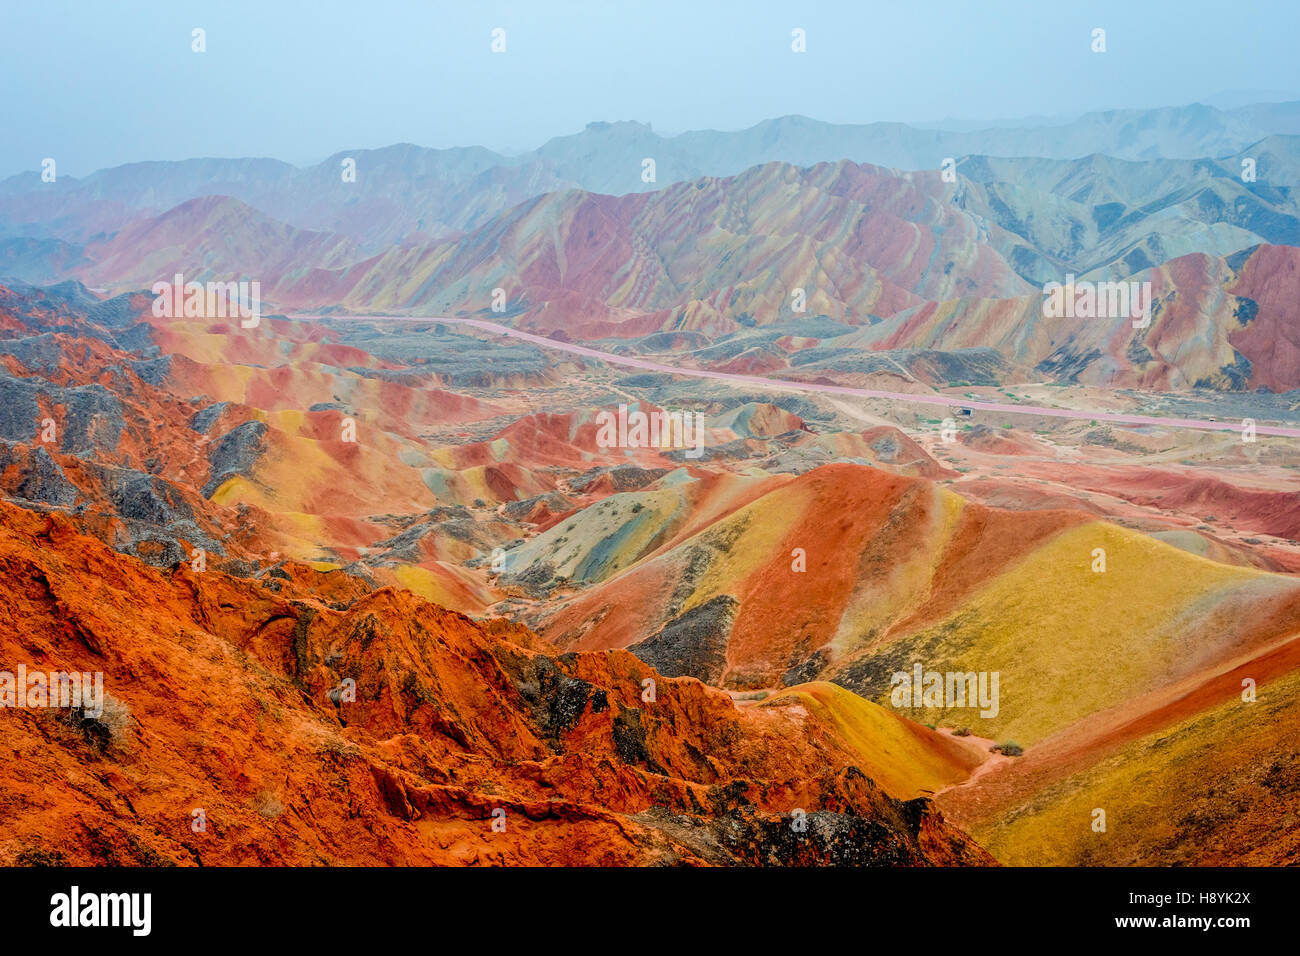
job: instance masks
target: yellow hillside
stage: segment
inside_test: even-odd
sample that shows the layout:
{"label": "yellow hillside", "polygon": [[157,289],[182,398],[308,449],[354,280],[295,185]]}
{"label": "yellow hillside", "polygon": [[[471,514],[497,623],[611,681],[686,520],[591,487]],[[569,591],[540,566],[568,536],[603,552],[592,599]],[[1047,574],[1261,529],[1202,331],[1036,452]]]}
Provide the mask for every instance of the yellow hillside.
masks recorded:
{"label": "yellow hillside", "polygon": [[837,685],[825,682],[814,682],[796,686],[764,701],[762,707],[779,707],[797,703],[859,756],[859,767],[891,796],[906,799],[935,793],[947,786],[966,779],[974,768],[988,758],[978,747],[911,722]]}
{"label": "yellow hillside", "polygon": [[[888,669],[906,670],[918,659],[928,671],[997,671],[1000,676],[1000,712],[986,720],[974,710],[919,708],[906,711],[915,720],[952,726],[967,725],[977,734],[1027,745],[1077,720],[1187,674],[1222,656],[1242,634],[1242,623],[1284,602],[1296,603],[1300,582],[1264,572],[1222,565],[1179,550],[1145,535],[1098,521],[1062,533],[990,583],[948,619],[874,649],[868,656],[879,658],[881,669],[866,692],[884,705],[889,703]],[[1094,549],[1105,551],[1106,571],[1093,572]]]}
{"label": "yellow hillside", "polygon": [[[1260,687],[1254,704],[1234,699],[1130,743],[1085,770],[1035,791],[1025,802],[1009,806],[997,801],[986,803],[984,819],[957,821],[1004,864],[1015,865],[1140,865],[1156,859],[1172,864],[1204,865],[1243,862],[1264,865],[1300,862],[1300,747],[1294,731],[1300,714],[1300,670]],[[1105,810],[1105,833],[1093,830],[1094,810]]]}

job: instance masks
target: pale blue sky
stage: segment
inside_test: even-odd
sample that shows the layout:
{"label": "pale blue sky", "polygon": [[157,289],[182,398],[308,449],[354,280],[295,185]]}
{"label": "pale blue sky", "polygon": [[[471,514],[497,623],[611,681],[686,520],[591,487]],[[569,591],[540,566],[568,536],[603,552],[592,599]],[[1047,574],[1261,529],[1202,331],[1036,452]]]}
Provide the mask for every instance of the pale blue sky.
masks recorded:
{"label": "pale blue sky", "polygon": [[[0,176],[34,168],[51,155],[66,176],[135,160],[219,156],[271,156],[302,164],[341,150],[408,142],[429,146],[477,145],[522,151],[596,120],[636,119],[667,133],[699,128],[739,129],[769,117],[798,113],[833,122],[924,121],[1070,114],[1101,108],[1183,105],[1228,90],[1300,91],[1300,3],[1295,0],[1129,0],[1077,3],[1056,0],[779,2],[731,0],[533,0],[521,3],[375,0],[227,0],[223,2],[0,0],[0,88],[5,116],[0,144]],[[1107,29],[1108,53],[1089,52],[1092,28]],[[207,53],[191,53],[191,28],[207,29]],[[790,52],[793,27],[807,30],[807,54]],[[490,31],[506,29],[507,53],[490,53]]]}

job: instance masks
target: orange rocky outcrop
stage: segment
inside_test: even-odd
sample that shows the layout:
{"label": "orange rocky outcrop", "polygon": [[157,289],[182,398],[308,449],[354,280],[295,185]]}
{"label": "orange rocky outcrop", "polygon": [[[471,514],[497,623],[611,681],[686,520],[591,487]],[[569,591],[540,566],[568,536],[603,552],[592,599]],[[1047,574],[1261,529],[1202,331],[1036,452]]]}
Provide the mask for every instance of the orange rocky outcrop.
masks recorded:
{"label": "orange rocky outcrop", "polygon": [[0,505],[0,670],[103,672],[106,705],[98,717],[70,709],[13,707],[0,710],[0,863],[123,864],[977,864],[993,860],[923,800],[899,801],[884,793],[856,767],[847,745],[794,709],[737,707],[727,694],[689,678],[666,679],[625,651],[561,655],[525,628],[502,621],[476,622],[393,588],[372,590],[357,578],[289,563],[258,581],[180,566],[162,571],[79,534],[67,516]]}

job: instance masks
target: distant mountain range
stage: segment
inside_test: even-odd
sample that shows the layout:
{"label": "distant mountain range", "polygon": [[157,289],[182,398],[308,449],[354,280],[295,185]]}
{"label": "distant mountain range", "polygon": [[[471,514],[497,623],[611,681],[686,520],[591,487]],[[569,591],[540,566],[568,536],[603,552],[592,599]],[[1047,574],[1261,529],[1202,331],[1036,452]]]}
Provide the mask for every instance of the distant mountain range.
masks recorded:
{"label": "distant mountain range", "polygon": [[[733,133],[705,129],[664,138],[637,122],[592,122],[580,133],[555,138],[533,151],[508,157],[480,147],[429,149],[407,144],[342,152],[305,169],[272,159],[213,159],[136,163],[45,184],[34,171],[0,181],[0,235],[84,241],[134,212],[160,212],[201,195],[228,195],[298,228],[342,233],[373,250],[475,228],[503,210],[542,193],[572,188],[613,195],[649,191],[703,176],[729,176],[770,161],[802,166],[845,160],[907,170],[938,170],[946,159],[974,155],[1076,159],[1096,154],[1127,160],[1223,158],[1273,134],[1300,134],[1300,102],[1257,104],[1224,111],[1200,104],[1171,108],[1090,113],[1058,125],[946,131],[889,123],[838,125],[798,116],[779,117]],[[347,158],[356,160],[356,182],[343,183],[341,164]],[[643,159],[655,160],[655,181],[643,181]]]}
{"label": "distant mountain range", "polygon": [[[115,292],[145,289],[180,272],[193,281],[257,278],[271,307],[444,315],[490,313],[523,327],[587,338],[633,338],[666,332],[724,336],[749,327],[816,317],[867,330],[852,339],[858,349],[996,348],[1014,367],[1099,384],[1291,388],[1300,386],[1300,367],[1287,338],[1272,346],[1258,330],[1286,328],[1299,244],[1300,102],[1219,110],[1206,106],[1089,114],[1060,125],[944,133],[889,123],[842,127],[789,116],[737,133],[695,132],[664,139],[638,123],[599,123],[511,159],[477,147],[437,151],[407,145],[344,154],[303,169],[273,160],[197,160],[135,164],[45,184],[34,173],[0,182],[0,278],[40,284],[72,279]],[[1151,281],[1157,295],[1154,324],[1136,335],[1124,318],[1047,328],[1040,311],[1042,287],[1070,276],[1093,281]],[[655,159],[655,182],[641,181],[644,158]],[[357,181],[343,183],[342,166],[356,160]],[[504,312],[491,312],[494,289],[504,296]]]}

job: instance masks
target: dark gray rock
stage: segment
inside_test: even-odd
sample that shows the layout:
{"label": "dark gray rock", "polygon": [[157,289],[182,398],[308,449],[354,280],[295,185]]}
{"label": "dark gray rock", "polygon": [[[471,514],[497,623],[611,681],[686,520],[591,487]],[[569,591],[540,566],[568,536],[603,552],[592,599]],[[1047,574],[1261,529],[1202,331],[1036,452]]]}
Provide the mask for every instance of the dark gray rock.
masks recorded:
{"label": "dark gray rock", "polygon": [[553,744],[558,743],[564,734],[574,727],[590,706],[592,713],[604,712],[610,706],[607,692],[582,679],[570,676],[559,665],[566,657],[556,660],[543,656],[532,657],[503,650],[498,656],[498,660],[514,681],[517,690],[531,708],[534,721]]}
{"label": "dark gray rock", "polygon": [[41,412],[37,399],[37,389],[26,379],[13,377],[0,372],[0,439],[18,442],[29,442],[34,440],[39,432]]}
{"label": "dark gray rock", "polygon": [[628,647],[629,651],[667,677],[691,676],[710,684],[718,684],[726,668],[726,651],[732,626],[740,603],[731,595],[719,595],[671,620],[653,636]]}
{"label": "dark gray rock", "polygon": [[64,361],[64,352],[51,332],[38,335],[0,341],[0,355],[9,355],[14,357],[28,369],[34,372],[46,372],[60,368]]}
{"label": "dark gray rock", "polygon": [[165,355],[149,359],[132,362],[132,368],[141,379],[149,384],[157,386],[163,384],[171,372],[172,356]]}
{"label": "dark gray rock", "polygon": [[603,475],[609,475],[614,492],[625,492],[638,490],[650,484],[669,472],[668,469],[647,469],[631,464],[622,464],[609,468],[596,468],[572,480],[570,485],[575,491],[583,492]]}
{"label": "dark gray rock", "polygon": [[164,528],[168,528],[182,522],[193,521],[194,513],[177,487],[156,476],[128,469],[117,469],[111,475],[109,491],[112,504],[115,510],[121,517]]}
{"label": "dark gray rock", "polygon": [[507,503],[504,508],[504,513],[509,517],[516,520],[522,520],[528,515],[540,504],[553,513],[565,512],[573,507],[573,503],[563,495],[557,492],[547,492],[542,495]]}
{"label": "dark gray rock", "polygon": [[216,423],[230,404],[226,402],[217,402],[206,407],[195,413],[189,424],[190,429],[205,435]]}
{"label": "dark gray rock", "polygon": [[13,488],[13,496],[26,501],[42,503],[62,508],[71,507],[80,495],[79,489],[67,479],[61,467],[44,447],[38,446],[30,451],[12,446],[7,443],[0,443],[0,472],[15,462],[20,464],[17,481]]}
{"label": "dark gray rock", "polygon": [[224,482],[237,475],[248,475],[256,463],[266,451],[268,426],[261,421],[251,421],[243,423],[223,436],[209,449],[208,457],[211,467],[211,477],[202,490],[203,497],[210,498]]}
{"label": "dark gray rock", "polygon": [[97,452],[116,452],[125,424],[123,409],[116,396],[99,384],[51,389],[53,400],[65,406],[66,410],[60,447],[65,452],[79,456],[85,456]]}

